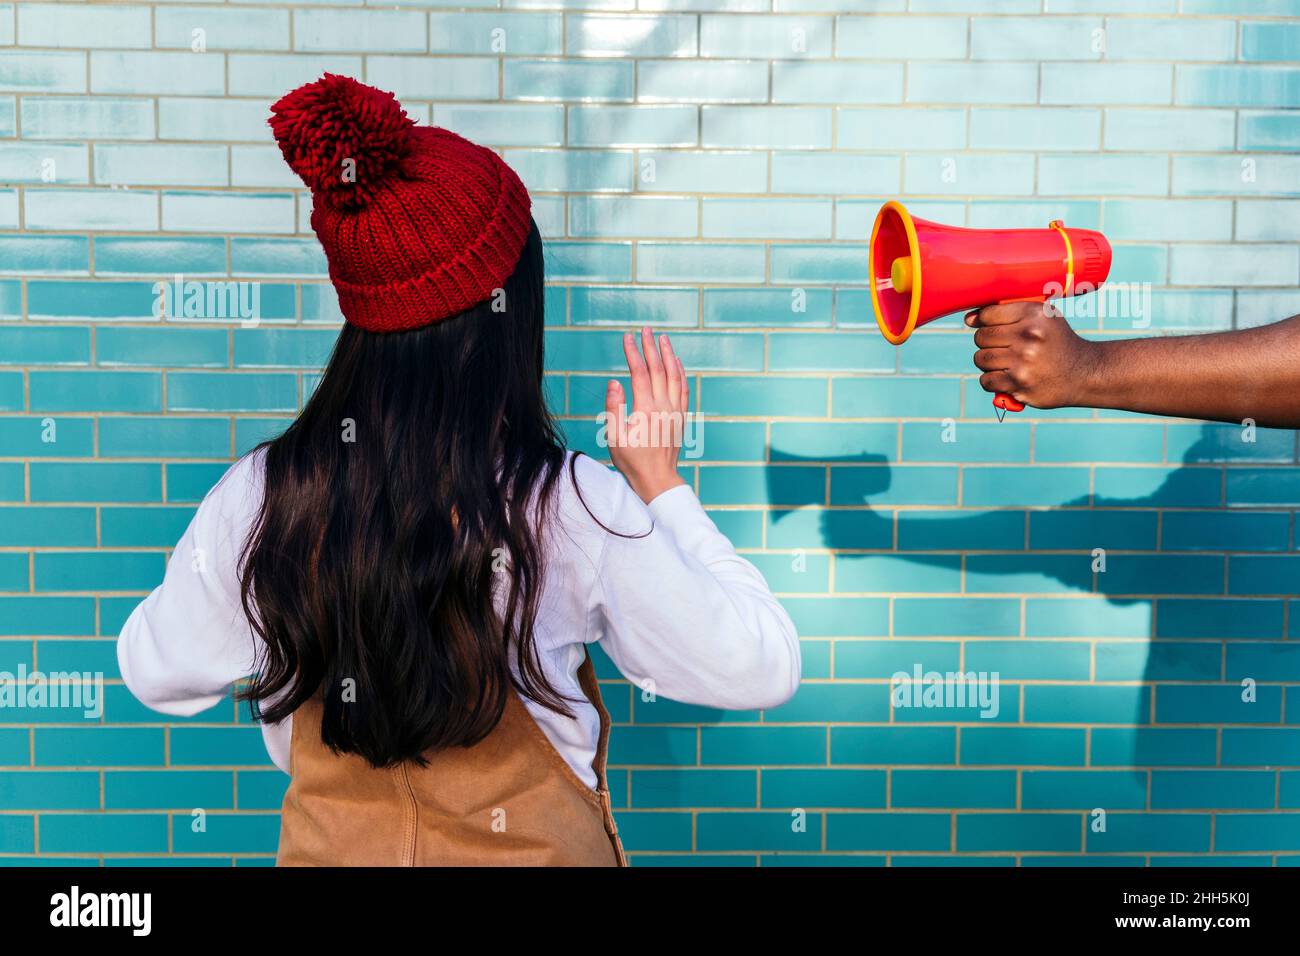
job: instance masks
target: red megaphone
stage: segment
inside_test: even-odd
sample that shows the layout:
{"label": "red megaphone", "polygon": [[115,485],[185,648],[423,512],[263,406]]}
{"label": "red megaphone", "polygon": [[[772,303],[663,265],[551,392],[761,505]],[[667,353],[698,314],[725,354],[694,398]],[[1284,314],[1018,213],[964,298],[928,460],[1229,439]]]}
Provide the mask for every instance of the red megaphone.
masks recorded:
{"label": "red megaphone", "polygon": [[[1010,301],[1037,301],[1092,292],[1103,284],[1109,273],[1113,251],[1105,237],[1095,230],[1067,228],[1058,219],[1039,229],[967,229],[914,218],[900,202],[889,201],[880,209],[872,230],[869,251],[869,277],[872,302],[880,330],[892,344],[901,345],[918,327],[947,314]],[[1006,411],[1021,411],[1025,406],[1006,393],[997,393],[992,404]]]}

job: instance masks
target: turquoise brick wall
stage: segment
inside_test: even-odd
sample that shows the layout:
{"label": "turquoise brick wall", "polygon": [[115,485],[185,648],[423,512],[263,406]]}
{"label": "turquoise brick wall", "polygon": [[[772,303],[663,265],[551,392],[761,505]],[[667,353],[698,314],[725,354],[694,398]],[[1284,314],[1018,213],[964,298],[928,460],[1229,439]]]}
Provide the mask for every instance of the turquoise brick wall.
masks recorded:
{"label": "turquoise brick wall", "polygon": [[[966,226],[1041,225],[1051,218],[1105,230],[1115,244],[1114,278],[1152,292],[1147,317],[1069,310],[1089,337],[1250,327],[1300,311],[1300,1],[1286,0],[397,0],[387,3],[0,3],[0,666],[104,673],[104,715],[0,708],[0,858],[5,862],[267,864],[274,851],[284,777],[267,763],[257,727],[230,702],[189,720],[165,720],[138,705],[118,680],[112,642],[130,608],[160,579],[168,549],[229,460],[284,425],[312,386],[340,322],[302,194],[264,126],[270,100],[328,68],[395,90],[413,114],[498,148],[529,184],[548,247],[550,393],[574,447],[592,452],[603,381],[619,364],[616,329],[647,322],[670,330],[695,378],[705,454],[684,467],[717,522],[770,578],[804,635],[805,684],[792,702],[766,713],[723,713],[641,698],[603,661],[606,696],[616,720],[611,780],[626,844],[637,864],[1296,864],[1300,855],[1300,483],[1296,435],[1078,410],[1025,414],[999,425],[971,374],[969,335],[951,321],[927,329],[898,351],[878,337],[867,305],[864,239],[881,199],[902,196],[920,215]],[[999,672],[1000,711],[892,708],[889,676],[915,667]],[[258,283],[260,321],[156,316],[153,284],[174,276]]]}

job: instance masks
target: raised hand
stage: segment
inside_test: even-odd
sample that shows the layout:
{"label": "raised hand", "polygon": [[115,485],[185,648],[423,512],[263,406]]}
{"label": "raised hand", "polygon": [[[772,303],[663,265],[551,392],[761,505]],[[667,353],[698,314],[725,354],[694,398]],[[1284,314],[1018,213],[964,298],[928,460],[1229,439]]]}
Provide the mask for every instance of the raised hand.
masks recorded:
{"label": "raised hand", "polygon": [[667,335],[660,336],[657,343],[649,326],[641,329],[639,350],[635,334],[624,333],[623,345],[631,380],[632,398],[630,411],[624,390],[617,380],[609,380],[606,395],[606,431],[612,461],[641,499],[648,503],[668,489],[685,483],[676,469],[689,407],[689,384],[686,372]]}

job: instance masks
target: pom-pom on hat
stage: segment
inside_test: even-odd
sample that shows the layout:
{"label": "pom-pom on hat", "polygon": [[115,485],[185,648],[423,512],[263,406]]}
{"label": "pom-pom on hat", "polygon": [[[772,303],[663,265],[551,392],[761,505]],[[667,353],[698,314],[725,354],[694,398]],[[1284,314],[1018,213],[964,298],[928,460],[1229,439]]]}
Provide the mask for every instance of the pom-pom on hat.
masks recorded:
{"label": "pom-pom on hat", "polygon": [[287,163],[312,192],[311,225],[323,246],[344,317],[352,324],[376,333],[418,328],[459,313],[491,297],[514,270],[531,227],[530,198],[518,176],[495,153],[442,128],[416,126],[393,95],[344,76],[329,74],[290,92],[273,105],[269,123]]}

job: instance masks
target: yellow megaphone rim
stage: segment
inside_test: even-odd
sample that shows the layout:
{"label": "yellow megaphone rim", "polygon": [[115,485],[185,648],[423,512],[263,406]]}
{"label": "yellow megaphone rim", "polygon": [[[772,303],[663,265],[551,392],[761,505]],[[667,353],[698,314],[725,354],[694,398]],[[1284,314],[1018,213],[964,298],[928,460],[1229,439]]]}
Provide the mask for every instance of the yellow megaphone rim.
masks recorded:
{"label": "yellow megaphone rim", "polygon": [[[915,329],[919,316],[922,288],[922,273],[917,234],[911,215],[903,205],[896,201],[888,201],[882,207],[876,218],[872,231],[869,248],[869,274],[870,292],[876,319],[881,332],[888,341],[895,345],[900,345],[908,339]],[[907,321],[902,331],[898,334],[890,329],[880,305],[874,252],[876,240],[886,212],[891,210],[896,213],[903,222],[907,237],[912,268],[912,284]]]}

